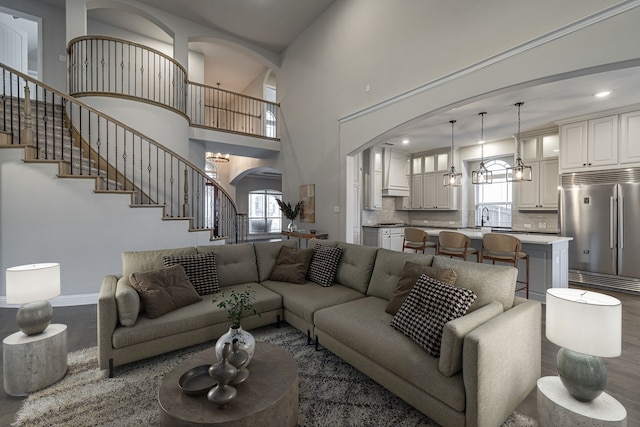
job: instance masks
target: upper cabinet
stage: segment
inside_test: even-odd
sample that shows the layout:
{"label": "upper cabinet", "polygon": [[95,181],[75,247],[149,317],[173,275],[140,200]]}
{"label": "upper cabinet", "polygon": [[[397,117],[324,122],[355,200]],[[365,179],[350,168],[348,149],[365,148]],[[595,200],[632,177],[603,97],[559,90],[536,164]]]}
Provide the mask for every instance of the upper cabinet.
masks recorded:
{"label": "upper cabinet", "polygon": [[524,162],[532,167],[532,181],[519,182],[514,188],[516,195],[516,205],[518,210],[533,210],[554,211],[558,210],[558,198],[559,166],[558,162],[559,148],[559,136],[556,129],[551,129],[546,131],[542,131],[537,134],[529,134],[522,137],[521,154]]}
{"label": "upper cabinet", "polygon": [[391,148],[385,148],[383,156],[383,178],[382,195],[387,196],[399,196],[401,197],[410,195],[410,187],[406,172],[408,155],[401,151],[395,150]]}
{"label": "upper cabinet", "polygon": [[618,164],[618,138],[619,118],[618,114],[592,119],[560,124],[560,172],[580,171],[590,168],[604,169]]}
{"label": "upper cabinet", "polygon": [[449,165],[449,152],[440,150],[439,151],[420,154],[412,156],[411,185],[411,209],[419,210],[430,209],[455,210],[457,206],[456,201],[457,200],[455,187],[443,187],[443,181],[444,175],[448,173]]}
{"label": "upper cabinet", "polygon": [[637,142],[640,141],[640,111],[633,112],[625,113],[620,115],[620,164],[636,163],[640,163],[640,144]]}

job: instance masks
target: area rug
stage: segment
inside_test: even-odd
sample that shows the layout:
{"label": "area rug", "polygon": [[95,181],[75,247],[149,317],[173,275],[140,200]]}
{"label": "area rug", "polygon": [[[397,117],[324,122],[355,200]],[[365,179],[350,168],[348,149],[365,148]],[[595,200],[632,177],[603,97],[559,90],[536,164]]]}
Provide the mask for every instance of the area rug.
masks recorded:
{"label": "area rug", "polygon": [[[64,379],[50,387],[32,394],[25,400],[18,412],[12,426],[71,426],[75,427],[102,426],[159,426],[159,410],[157,402],[157,392],[164,374],[188,357],[215,344],[210,342],[116,368],[115,378],[107,378],[106,372],[97,368],[97,347],[70,353],[68,359],[69,371]],[[289,350],[299,365],[299,426],[439,426],[433,421],[325,349],[318,351],[311,345],[306,345],[306,336],[289,325],[278,328],[271,326],[251,330],[256,339],[273,343]],[[503,427],[524,427],[537,426],[536,421],[515,412],[504,422]]]}

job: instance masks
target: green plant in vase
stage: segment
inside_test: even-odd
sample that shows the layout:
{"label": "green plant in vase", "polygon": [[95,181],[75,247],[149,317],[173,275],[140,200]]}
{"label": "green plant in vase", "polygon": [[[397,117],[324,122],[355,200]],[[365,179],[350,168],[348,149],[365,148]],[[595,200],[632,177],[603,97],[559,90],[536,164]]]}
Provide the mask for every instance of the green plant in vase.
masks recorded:
{"label": "green plant in vase", "polygon": [[288,231],[297,231],[297,226],[294,221],[297,217],[303,210],[304,205],[303,201],[298,201],[294,206],[289,202],[285,202],[279,199],[276,199],[281,211],[282,211],[286,218],[290,220],[290,222],[287,227]]}
{"label": "green plant in vase", "polygon": [[[249,363],[253,355],[255,348],[255,340],[253,336],[242,328],[242,320],[246,317],[253,315],[260,315],[252,304],[255,299],[254,291],[247,287],[244,291],[238,292],[232,289],[228,298],[220,300],[215,299],[211,302],[216,303],[219,308],[226,310],[228,318],[232,324],[227,333],[221,336],[216,343],[215,348],[216,356],[220,362],[222,359],[222,353],[226,342],[231,344],[235,338],[238,340],[240,348],[246,351],[249,356],[247,363]],[[219,297],[224,298],[224,293]]]}

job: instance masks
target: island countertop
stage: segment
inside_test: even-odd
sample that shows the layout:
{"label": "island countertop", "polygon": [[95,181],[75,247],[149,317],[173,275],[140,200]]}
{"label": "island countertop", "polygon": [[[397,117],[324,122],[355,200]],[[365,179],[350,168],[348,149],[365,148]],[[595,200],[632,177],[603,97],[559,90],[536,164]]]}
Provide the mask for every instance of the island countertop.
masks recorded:
{"label": "island countertop", "polygon": [[[545,234],[531,233],[532,234],[525,233],[509,232],[508,234],[517,238],[524,244],[552,245],[561,242],[567,242],[573,240],[573,237],[569,237]],[[466,235],[474,240],[481,240],[483,235],[481,231],[477,229],[458,229],[454,230],[448,229],[439,229],[423,227],[415,227],[417,228],[421,228],[428,232],[430,236],[438,236],[441,231],[455,231]],[[495,232],[500,233],[500,230]]]}

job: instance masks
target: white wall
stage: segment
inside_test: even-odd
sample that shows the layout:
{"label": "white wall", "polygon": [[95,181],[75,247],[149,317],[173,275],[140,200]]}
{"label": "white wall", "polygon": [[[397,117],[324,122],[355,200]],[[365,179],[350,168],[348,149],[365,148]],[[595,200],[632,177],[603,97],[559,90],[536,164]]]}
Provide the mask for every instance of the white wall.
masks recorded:
{"label": "white wall", "polygon": [[[53,302],[58,305],[95,303],[104,276],[108,274],[121,274],[121,255],[122,251],[158,249],[211,244],[208,232],[188,232],[189,221],[162,221],[162,208],[131,208],[129,195],[95,194],[93,179],[67,179],[57,178],[57,164],[22,163],[23,149],[0,149],[0,193],[2,197],[2,209],[0,213],[0,271],[13,266],[41,262],[59,262],[61,266],[61,296]],[[6,302],[5,273],[0,276],[0,306]]]}
{"label": "white wall", "polygon": [[[577,21],[618,2],[597,0],[557,2],[553,0],[514,3],[504,0],[490,0],[482,2],[443,2],[405,1],[400,4],[383,0],[372,0],[367,2],[347,1],[335,3],[286,50],[278,76],[278,94],[283,114],[282,151],[280,166],[284,173],[283,190],[286,198],[294,194],[299,183],[316,183],[317,225],[337,238],[347,239],[346,212],[351,210],[347,196],[346,155],[358,151],[376,136],[411,119],[504,87],[593,66],[640,58],[640,45],[629,43],[640,35],[640,9],[635,8],[600,21]],[[567,32],[560,32],[562,26],[577,23]],[[340,216],[333,213],[334,205],[340,207]]]}

